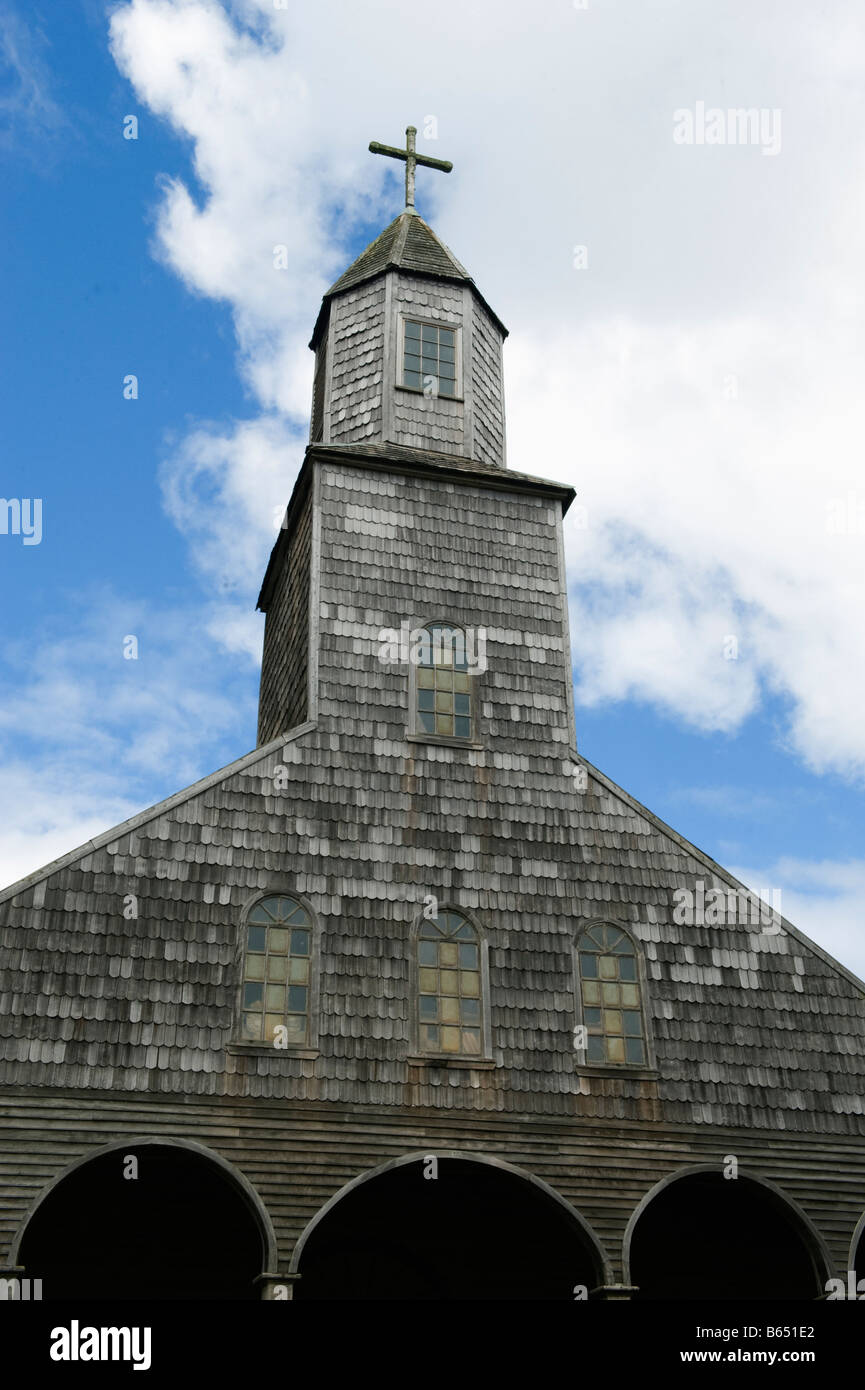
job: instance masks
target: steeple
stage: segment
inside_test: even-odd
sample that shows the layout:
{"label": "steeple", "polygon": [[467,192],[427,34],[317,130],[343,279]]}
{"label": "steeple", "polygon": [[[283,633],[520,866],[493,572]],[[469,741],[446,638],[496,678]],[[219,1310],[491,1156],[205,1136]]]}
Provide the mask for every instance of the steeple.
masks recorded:
{"label": "steeple", "polygon": [[406,151],[371,144],[371,150],[406,159],[406,207],[326,291],[310,345],[316,354],[310,442],[334,445],[362,444],[394,445],[459,456],[487,465],[505,467],[505,440],[502,347],[507,330],[481,294],[470,274],[413,207],[415,162],[448,171],[450,163],[415,154],[412,127],[408,127]]}

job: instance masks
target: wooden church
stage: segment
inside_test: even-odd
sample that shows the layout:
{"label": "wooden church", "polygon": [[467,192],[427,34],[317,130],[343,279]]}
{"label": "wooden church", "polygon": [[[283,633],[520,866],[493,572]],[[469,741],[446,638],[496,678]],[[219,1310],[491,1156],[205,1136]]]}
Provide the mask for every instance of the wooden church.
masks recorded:
{"label": "wooden church", "polygon": [[315,364],[310,440],[258,598],[266,615],[257,748],[11,886],[0,906],[0,1278],[41,1281],[41,1298],[548,1299],[827,1298],[865,1268],[865,984],[785,920],[759,907],[734,878],[586,761],[576,744],[562,531],[573,489],[544,479],[543,457],[506,463],[502,352],[506,329],[469,274],[413,207],[415,164],[450,167],[416,154],[411,127],[405,151],[373,147],[406,161],[406,207],[327,292],[312,336]]}

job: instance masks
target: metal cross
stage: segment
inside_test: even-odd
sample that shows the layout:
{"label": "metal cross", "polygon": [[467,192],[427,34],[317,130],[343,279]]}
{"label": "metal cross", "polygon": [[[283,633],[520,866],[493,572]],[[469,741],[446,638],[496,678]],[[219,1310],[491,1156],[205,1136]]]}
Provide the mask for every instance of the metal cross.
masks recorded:
{"label": "metal cross", "polygon": [[404,150],[384,145],[375,141],[370,142],[369,147],[370,152],[404,160],[406,164],[405,185],[406,208],[414,209],[415,169],[418,164],[437,169],[446,173],[451,171],[453,166],[452,162],[417,154],[415,145],[417,129],[410,125],[406,130],[406,143],[408,147]]}

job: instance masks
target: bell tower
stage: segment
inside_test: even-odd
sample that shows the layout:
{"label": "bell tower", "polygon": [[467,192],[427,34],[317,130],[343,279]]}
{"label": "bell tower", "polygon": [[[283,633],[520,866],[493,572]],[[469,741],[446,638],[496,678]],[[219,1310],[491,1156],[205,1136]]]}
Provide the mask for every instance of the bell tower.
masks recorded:
{"label": "bell tower", "polygon": [[[259,712],[259,745],[310,720],[365,749],[370,738],[398,746],[444,741],[454,748],[474,747],[492,735],[533,752],[539,739],[560,749],[575,746],[561,524],[574,490],[557,483],[515,473],[506,467],[502,350],[507,331],[466,270],[414,208],[415,165],[450,171],[450,164],[416,154],[414,127],[408,127],[405,150],[371,144],[371,150],[406,162],[406,207],[325,293],[310,345],[316,353],[310,441],[258,599],[266,618]],[[471,642],[488,633],[496,667],[473,676],[471,702],[453,685],[453,722],[444,708],[451,696],[437,690],[429,719],[416,675],[404,664],[382,663],[381,632],[417,631],[428,624],[455,624]],[[471,703],[471,723],[456,711]]]}
{"label": "bell tower", "polygon": [[414,205],[414,164],[424,164],[448,172],[451,164],[415,154],[415,127],[408,127],[406,151],[371,143],[370,150],[406,160],[406,208],[326,292],[310,345],[316,355],[310,442],[328,444],[393,444],[459,456],[497,467],[505,467],[505,437],[502,347],[507,330],[480,293],[471,276],[417,212]]}

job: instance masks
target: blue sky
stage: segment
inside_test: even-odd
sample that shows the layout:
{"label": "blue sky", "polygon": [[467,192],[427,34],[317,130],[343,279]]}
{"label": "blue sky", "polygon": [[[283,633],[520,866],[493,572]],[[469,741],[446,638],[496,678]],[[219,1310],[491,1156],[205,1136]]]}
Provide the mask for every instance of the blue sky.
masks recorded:
{"label": "blue sky", "polygon": [[[405,124],[438,112],[436,156],[455,159],[455,176],[418,175],[418,202],[508,325],[509,464],[574,484],[589,521],[567,529],[580,750],[657,814],[755,887],[781,887],[784,913],[862,975],[864,971],[862,548],[855,528],[827,543],[823,514],[833,498],[860,494],[862,269],[852,247],[864,216],[859,205],[862,41],[853,7],[840,6],[846,41],[795,13],[777,50],[782,9],[770,4],[759,21],[734,2],[723,26],[672,4],[661,37],[626,4],[551,7],[528,37],[521,30],[522,5],[498,4],[492,39],[479,18],[463,26],[464,67],[441,78],[436,43],[409,30],[372,48],[351,6],[142,0],[106,7],[37,2],[1,5],[0,157],[3,165],[3,496],[43,499],[42,543],[0,535],[5,618],[0,693],[0,869],[8,882],[254,747],[261,616],[253,614],[257,588],[305,440],[312,357],[305,348],[322,289],[400,208],[398,176],[365,152],[370,138],[398,144]],[[781,151],[677,149],[669,136],[673,110],[706,98],[782,110]],[[275,293],[265,251],[279,240],[291,247],[291,267]],[[568,162],[538,151],[551,124],[567,144]],[[501,105],[502,76],[520,78],[521,106]],[[123,660],[125,635],[138,636],[139,660]],[[740,641],[735,663],[720,656],[728,633]],[[122,398],[126,373],[138,376],[138,400]],[[574,269],[575,244],[588,245],[588,269]],[[138,117],[138,140],[122,138],[126,115]],[[417,57],[412,81],[404,77],[403,46]],[[395,6],[372,5],[382,23]]]}

